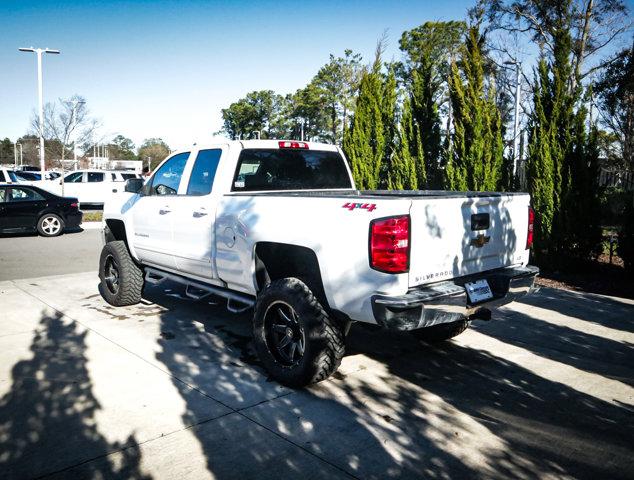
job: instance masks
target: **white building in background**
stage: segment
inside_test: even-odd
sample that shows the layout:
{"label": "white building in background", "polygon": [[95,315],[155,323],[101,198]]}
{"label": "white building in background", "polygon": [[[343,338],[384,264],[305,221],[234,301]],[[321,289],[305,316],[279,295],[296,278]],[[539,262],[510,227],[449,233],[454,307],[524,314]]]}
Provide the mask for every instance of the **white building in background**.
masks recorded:
{"label": "white building in background", "polygon": [[55,164],[62,165],[64,171],[70,171],[77,170],[81,168],[85,168],[107,170],[127,170],[138,174],[142,174],[143,166],[143,162],[138,160],[116,160],[105,157],[88,157],[85,159],[70,159],[60,160],[62,159],[55,160]]}
{"label": "white building in background", "polygon": [[89,167],[90,168],[108,170],[129,170],[141,175],[144,162],[135,160],[115,160],[108,157],[88,157]]}

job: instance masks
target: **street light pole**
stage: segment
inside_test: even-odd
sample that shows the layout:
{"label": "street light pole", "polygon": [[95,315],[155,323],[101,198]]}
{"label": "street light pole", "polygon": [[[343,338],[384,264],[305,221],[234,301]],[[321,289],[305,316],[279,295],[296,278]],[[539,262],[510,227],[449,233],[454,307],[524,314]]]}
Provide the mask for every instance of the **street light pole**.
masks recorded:
{"label": "street light pole", "polygon": [[45,153],[44,130],[43,98],[42,64],[42,53],[53,54],[59,54],[60,50],[49,49],[45,49],[29,47],[31,48],[19,48],[19,51],[37,53],[38,79],[39,114],[39,125],[40,153],[40,160],[41,180],[44,180],[45,176]]}
{"label": "street light pole", "polygon": [[514,65],[516,69],[516,83],[515,100],[514,119],[513,142],[513,154],[512,177],[512,181],[515,182],[517,177],[517,172],[519,160],[520,141],[519,122],[519,114],[521,102],[521,62],[514,59],[514,60],[504,62],[505,65]]}
{"label": "street light pole", "polygon": [[515,62],[516,70],[516,88],[515,101],[514,124],[514,135],[513,158],[513,181],[515,181],[517,174],[517,169],[519,158],[519,145],[520,141],[519,134],[519,113],[521,97],[521,79],[520,75],[521,71],[521,62]]}

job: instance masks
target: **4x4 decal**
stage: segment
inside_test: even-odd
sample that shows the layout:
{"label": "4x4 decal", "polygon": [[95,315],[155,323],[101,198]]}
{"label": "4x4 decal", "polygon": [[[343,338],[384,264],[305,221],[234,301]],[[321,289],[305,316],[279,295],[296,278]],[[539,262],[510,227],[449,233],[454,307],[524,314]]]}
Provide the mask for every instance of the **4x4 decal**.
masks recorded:
{"label": "4x4 decal", "polygon": [[347,202],[341,207],[349,209],[351,211],[358,208],[367,210],[370,212],[374,211],[376,208],[376,204],[372,203],[373,204],[363,203],[357,203]]}

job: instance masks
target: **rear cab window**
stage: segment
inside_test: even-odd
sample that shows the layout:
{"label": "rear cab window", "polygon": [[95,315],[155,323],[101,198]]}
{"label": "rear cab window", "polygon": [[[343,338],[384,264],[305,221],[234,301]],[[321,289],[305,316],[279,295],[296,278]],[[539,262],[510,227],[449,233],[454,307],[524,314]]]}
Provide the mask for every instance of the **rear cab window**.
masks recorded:
{"label": "rear cab window", "polygon": [[244,149],[240,154],[237,167],[232,186],[233,192],[327,189],[340,189],[353,188],[342,156],[337,151],[327,151],[296,149]]}

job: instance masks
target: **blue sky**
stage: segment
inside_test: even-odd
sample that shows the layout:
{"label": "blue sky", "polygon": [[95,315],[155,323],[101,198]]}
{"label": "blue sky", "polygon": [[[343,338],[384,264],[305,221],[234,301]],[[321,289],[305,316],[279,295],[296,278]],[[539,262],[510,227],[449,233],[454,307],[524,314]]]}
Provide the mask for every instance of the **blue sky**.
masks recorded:
{"label": "blue sky", "polygon": [[48,101],[77,94],[85,96],[91,113],[103,122],[103,135],[112,136],[121,132],[138,144],[146,137],[163,137],[173,148],[209,138],[221,127],[220,109],[252,90],[271,89],[281,93],[291,92],[305,85],[332,53],[341,54],[347,47],[359,52],[369,61],[378,38],[387,30],[389,37],[388,58],[399,58],[398,41],[402,32],[429,20],[461,19],[473,1],[344,1],[192,1],[26,1],[0,0],[0,137],[16,138],[27,131],[32,110],[37,103],[36,55],[18,52],[18,47],[27,46],[56,48],[62,51],[60,56],[47,55],[44,59],[44,97]]}
{"label": "blue sky", "polygon": [[37,102],[36,55],[18,52],[21,46],[60,48],[61,56],[44,56],[44,101],[79,94],[85,96],[91,113],[103,121],[103,134],[124,134],[139,143],[146,137],[161,136],[173,147],[207,139],[221,127],[220,110],[253,89],[272,89],[281,93],[291,92],[305,85],[332,53],[341,54],[347,47],[359,52],[369,61],[377,40],[386,28],[390,36],[389,56],[399,56],[398,42],[401,32],[431,19],[461,18],[471,2],[375,1],[190,1],[0,1],[0,137],[14,140],[27,130],[31,113]]}

